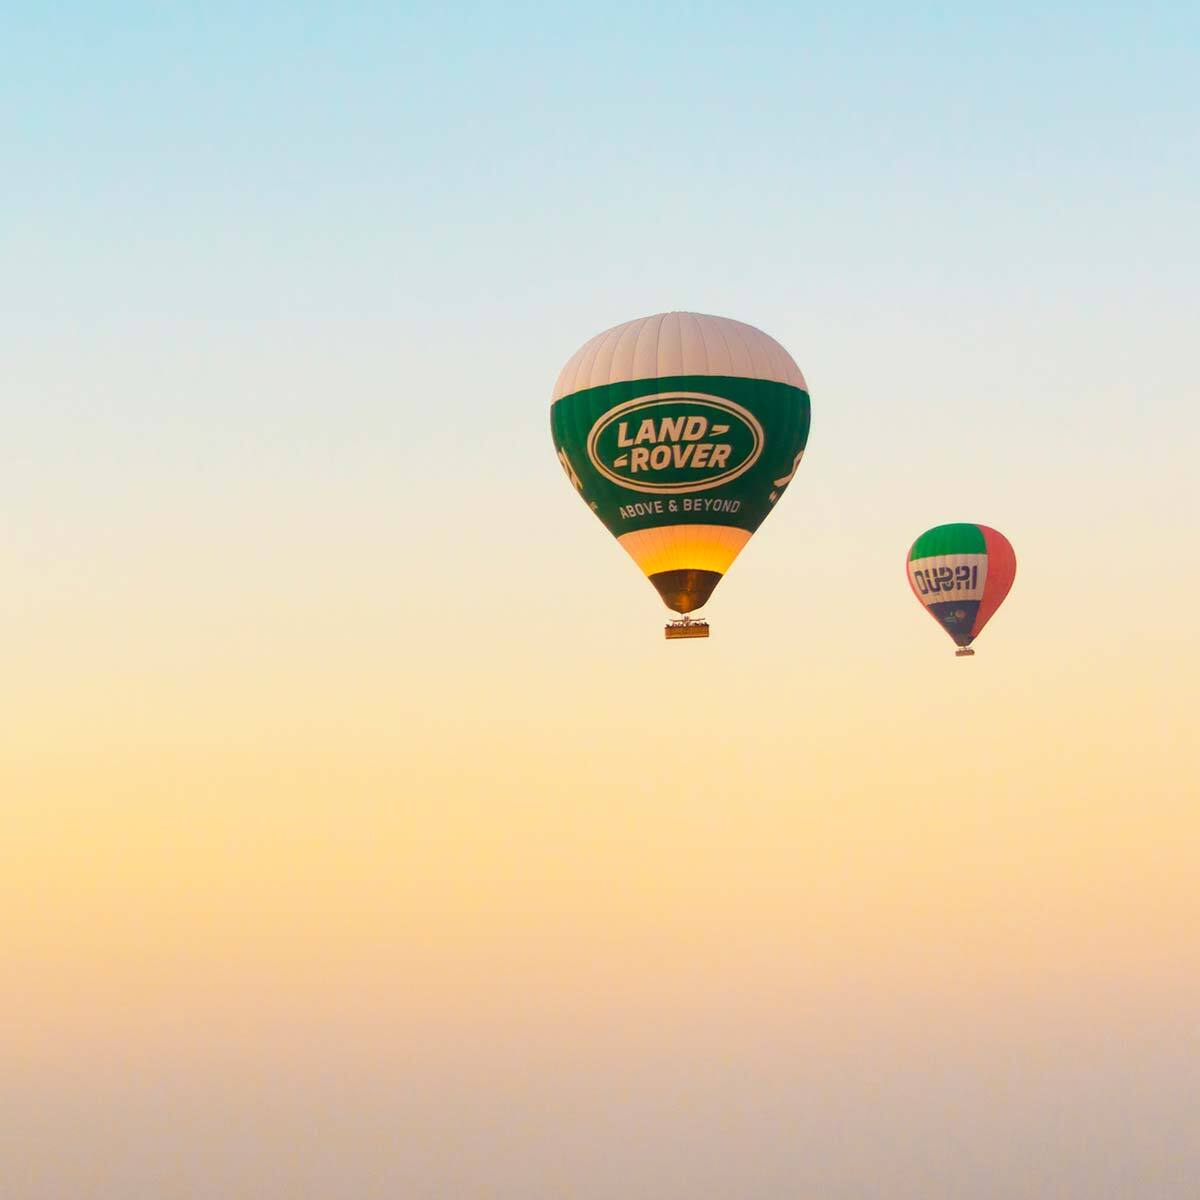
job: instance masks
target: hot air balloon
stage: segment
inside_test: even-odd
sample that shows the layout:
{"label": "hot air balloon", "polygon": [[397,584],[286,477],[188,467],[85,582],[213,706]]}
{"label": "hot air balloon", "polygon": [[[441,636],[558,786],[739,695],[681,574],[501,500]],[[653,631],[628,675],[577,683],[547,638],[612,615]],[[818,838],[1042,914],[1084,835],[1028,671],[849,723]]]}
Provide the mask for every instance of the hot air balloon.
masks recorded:
{"label": "hot air balloon", "polygon": [[757,328],[729,318],[673,311],[615,326],[588,341],[572,356],[559,375],[552,397],[551,432],[558,457],[575,490],[651,581],[667,607],[683,617],[667,624],[667,638],[708,636],[708,624],[689,615],[702,607],[745,544],[783,495],[802,458],[810,425],[810,401],[803,375],[783,346]]}
{"label": "hot air balloon", "polygon": [[975,652],[969,647],[1008,594],[1015,577],[1016,561],[1012,546],[1004,536],[990,527],[969,523],[939,525],[922,534],[911,547],[907,561],[907,574],[910,585],[918,600],[949,634],[959,648],[955,656],[972,656]]}

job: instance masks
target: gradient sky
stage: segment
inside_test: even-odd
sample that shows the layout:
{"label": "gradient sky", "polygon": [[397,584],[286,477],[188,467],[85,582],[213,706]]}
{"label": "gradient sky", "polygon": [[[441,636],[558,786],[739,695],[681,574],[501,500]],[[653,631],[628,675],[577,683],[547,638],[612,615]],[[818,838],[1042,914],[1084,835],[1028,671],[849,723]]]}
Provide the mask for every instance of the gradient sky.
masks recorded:
{"label": "gradient sky", "polygon": [[[885,5],[260,5],[78,5],[0,10],[1,616],[9,632],[0,683],[0,1192],[6,1199],[489,1200],[870,1200],[1192,1200],[1200,1187],[1200,823],[1196,323],[1200,18],[1184,4],[1061,4],[907,10]],[[813,431],[801,473],[710,603],[711,641],[665,645],[658,596],[566,485],[549,443],[548,395],[577,345],[616,322],[677,307],[756,323],[792,351],[813,392]],[[1004,530],[1020,559],[1012,596],[964,662],[907,591],[902,561],[918,532],[957,519]]]}

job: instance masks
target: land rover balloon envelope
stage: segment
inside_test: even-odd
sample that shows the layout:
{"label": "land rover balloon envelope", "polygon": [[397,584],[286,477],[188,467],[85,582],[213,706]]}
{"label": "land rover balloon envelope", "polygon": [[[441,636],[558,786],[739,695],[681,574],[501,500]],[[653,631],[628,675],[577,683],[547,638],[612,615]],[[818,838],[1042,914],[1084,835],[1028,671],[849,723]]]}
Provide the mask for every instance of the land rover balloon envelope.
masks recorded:
{"label": "land rover balloon envelope", "polygon": [[910,549],[907,561],[907,579],[918,600],[946,631],[958,647],[957,657],[974,655],[970,646],[1007,595],[1015,578],[1016,560],[1012,546],[1002,534],[986,526],[969,523],[957,523],[934,527],[920,536]]}
{"label": "land rover balloon envelope", "polygon": [[668,625],[667,637],[706,636],[708,625],[689,616],[704,605],[747,541],[781,498],[802,459],[810,424],[809,394],[801,371],[779,343],[753,326],[722,317],[673,311],[627,322],[592,338],[565,364],[554,389],[551,411],[552,437],[563,469],[583,500],[638,564],[668,607],[684,617]]}

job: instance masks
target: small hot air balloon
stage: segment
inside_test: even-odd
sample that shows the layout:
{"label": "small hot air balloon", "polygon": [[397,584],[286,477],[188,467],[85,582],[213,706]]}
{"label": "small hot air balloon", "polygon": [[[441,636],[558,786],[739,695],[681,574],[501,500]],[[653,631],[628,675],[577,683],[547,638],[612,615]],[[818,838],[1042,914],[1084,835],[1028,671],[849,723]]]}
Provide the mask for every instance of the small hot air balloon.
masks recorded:
{"label": "small hot air balloon", "polygon": [[783,346],[755,327],[728,318],[673,311],[627,322],[592,338],[576,352],[560,373],[552,398],[551,431],[558,458],[579,495],[645,573],[667,606],[683,617],[667,625],[667,638],[708,636],[708,624],[689,615],[703,606],[742,548],[782,496],[802,459],[810,424],[809,396],[803,375]]}
{"label": "small hot air balloon", "polygon": [[922,534],[909,550],[906,575],[916,597],[958,645],[956,656],[970,656],[975,653],[969,647],[1008,594],[1015,577],[1016,561],[1012,546],[1004,536],[990,527],[969,523],[939,525]]}

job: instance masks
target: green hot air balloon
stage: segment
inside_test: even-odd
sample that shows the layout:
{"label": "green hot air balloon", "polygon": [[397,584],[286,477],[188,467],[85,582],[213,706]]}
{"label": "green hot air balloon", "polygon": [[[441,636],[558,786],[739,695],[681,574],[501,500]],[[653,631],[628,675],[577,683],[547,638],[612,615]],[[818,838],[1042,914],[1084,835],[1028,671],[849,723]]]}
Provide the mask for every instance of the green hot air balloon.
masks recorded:
{"label": "green hot air balloon", "polygon": [[667,606],[684,618],[667,625],[667,637],[708,636],[708,624],[689,616],[703,606],[728,568],[787,488],[803,456],[810,424],[810,401],[804,377],[786,350],[762,331],[736,320],[700,314],[673,312],[630,321],[593,337],[571,358],[558,377],[551,408],[552,438],[564,471],[585,502],[643,570]]}
{"label": "green hot air balloon", "polygon": [[961,657],[974,655],[970,646],[1008,594],[1015,578],[1016,562],[1013,547],[1003,535],[989,527],[968,522],[936,526],[920,536],[910,549],[906,563],[908,580],[915,597],[946,631],[958,647],[956,655]]}

